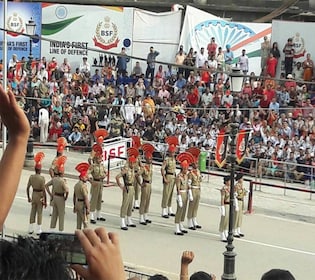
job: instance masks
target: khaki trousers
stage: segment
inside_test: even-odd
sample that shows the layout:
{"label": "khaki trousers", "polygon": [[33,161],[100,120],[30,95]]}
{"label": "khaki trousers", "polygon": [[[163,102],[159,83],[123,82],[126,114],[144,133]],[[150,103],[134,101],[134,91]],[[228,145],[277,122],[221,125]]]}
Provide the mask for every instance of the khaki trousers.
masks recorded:
{"label": "khaki trousers", "polygon": [[134,185],[134,198],[135,200],[139,200],[140,189],[140,185],[138,184],[137,180],[135,180]]}
{"label": "khaki trousers", "polygon": [[242,223],[243,216],[243,212],[244,202],[241,200],[237,200],[239,209],[239,211],[235,211],[234,224],[234,229],[240,227],[241,227]]}
{"label": "khaki trousers", "polygon": [[102,198],[103,186],[103,182],[93,181],[91,185],[91,193],[90,204],[90,208],[91,212],[95,212],[95,210],[96,210],[100,211],[101,209]]}
{"label": "khaki trousers", "polygon": [[225,209],[225,216],[221,216],[219,228],[219,232],[224,232],[222,231],[228,230],[229,222],[229,204],[226,204],[224,205]]}
{"label": "khaki trousers", "polygon": [[185,219],[187,206],[188,198],[187,192],[184,192],[180,193],[182,198],[183,206],[181,207],[179,207],[178,202],[177,200],[177,208],[175,216],[175,224],[179,224],[179,223],[184,221]]}
{"label": "khaki trousers", "polygon": [[35,223],[36,213],[37,215],[37,224],[40,225],[42,224],[42,217],[43,205],[41,200],[43,197],[42,192],[33,192],[32,197],[31,209],[30,218],[30,224],[31,224]]}
{"label": "khaki trousers", "polygon": [[64,197],[58,196],[55,195],[53,198],[53,211],[51,219],[50,228],[56,228],[57,219],[59,219],[59,231],[63,231],[64,230],[64,226],[65,208],[65,201]]}
{"label": "khaki trousers", "polygon": [[171,207],[172,205],[172,200],[173,192],[175,184],[175,176],[173,175],[166,175],[166,179],[168,180],[168,183],[163,183],[163,190],[161,207],[164,208]]}
{"label": "khaki trousers", "polygon": [[83,228],[87,228],[88,226],[88,216],[86,214],[85,203],[80,201],[77,201],[75,207],[76,212],[77,216],[77,229],[81,229],[83,224]]}
{"label": "khaki trousers", "polygon": [[134,186],[128,186],[128,193],[125,189],[123,192],[122,203],[120,211],[120,216],[121,218],[125,218],[126,216],[130,217],[132,214],[133,203],[134,191]]}
{"label": "khaki trousers", "polygon": [[145,186],[141,188],[141,197],[139,213],[142,215],[143,214],[148,213],[149,209],[150,200],[151,196],[151,184],[149,183],[145,183]]}
{"label": "khaki trousers", "polygon": [[193,201],[189,201],[189,203],[187,217],[189,219],[197,217],[197,215],[200,199],[200,188],[198,189],[194,189],[193,187],[192,191]]}

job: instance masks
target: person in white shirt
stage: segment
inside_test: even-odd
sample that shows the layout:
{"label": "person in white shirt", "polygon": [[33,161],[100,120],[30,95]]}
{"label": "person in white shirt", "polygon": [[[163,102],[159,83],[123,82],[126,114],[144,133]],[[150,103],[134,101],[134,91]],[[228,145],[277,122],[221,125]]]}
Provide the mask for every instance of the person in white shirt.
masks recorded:
{"label": "person in white shirt", "polygon": [[46,70],[44,65],[42,65],[40,69],[37,73],[37,77],[41,82],[45,76],[46,80],[48,80],[48,74],[47,70]]}
{"label": "person in white shirt", "polygon": [[39,109],[39,118],[38,122],[40,127],[40,142],[42,143],[46,143],[48,138],[49,119],[49,113],[47,109],[43,108],[40,108],[42,109]]}
{"label": "person in white shirt", "polygon": [[200,50],[200,53],[197,54],[196,61],[196,67],[199,68],[203,67],[206,61],[208,61],[208,58],[204,51],[204,50],[203,46]]}
{"label": "person in white shirt", "polygon": [[18,61],[17,56],[16,54],[13,54],[11,59],[10,59],[8,64],[8,68],[13,67],[11,68],[15,68],[16,65]]}
{"label": "person in white shirt", "polygon": [[246,52],[246,50],[244,49],[242,50],[242,54],[239,58],[238,62],[240,66],[240,68],[242,71],[244,75],[246,75],[249,69],[248,55],[247,57]]}
{"label": "person in white shirt", "polygon": [[83,62],[81,63],[79,68],[81,73],[85,75],[85,76],[89,76],[90,74],[90,65],[88,61],[87,62],[87,58],[85,55],[83,58]]}
{"label": "person in white shirt", "polygon": [[132,98],[128,98],[127,104],[124,105],[122,110],[123,118],[125,119],[126,123],[128,123],[132,125],[134,123],[136,111],[134,104],[132,102]]}

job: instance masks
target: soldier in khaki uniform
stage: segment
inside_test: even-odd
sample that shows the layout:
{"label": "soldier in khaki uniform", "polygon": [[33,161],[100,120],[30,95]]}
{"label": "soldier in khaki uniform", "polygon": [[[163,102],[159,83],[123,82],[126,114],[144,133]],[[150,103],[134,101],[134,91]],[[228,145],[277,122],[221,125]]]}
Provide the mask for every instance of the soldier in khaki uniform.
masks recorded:
{"label": "soldier in khaki uniform", "polygon": [[[52,162],[49,171],[49,173],[52,179],[56,174],[58,174],[59,173],[57,165],[57,161],[59,157],[63,156],[64,148],[66,147],[67,143],[67,142],[66,138],[62,137],[61,137],[57,139],[57,152],[56,156]],[[50,201],[50,216],[52,215],[53,209],[52,201]]]}
{"label": "soldier in khaki uniform", "polygon": [[[133,202],[134,192],[134,180],[136,180],[135,173],[135,165],[140,152],[135,148],[130,148],[127,150],[128,156],[128,161],[126,165],[122,168],[120,173],[116,177],[116,181],[118,186],[122,189],[123,193],[122,203],[120,211],[121,223],[121,230],[128,230],[127,226],[130,227],[137,227],[133,222],[131,217],[132,213]],[[120,179],[123,178],[124,183],[122,185]]]}
{"label": "soldier in khaki uniform", "polygon": [[142,150],[143,150],[146,161],[146,163],[142,166],[140,172],[139,170],[138,176],[142,177],[141,191],[140,210],[139,209],[140,217],[140,224],[145,225],[146,225],[152,221],[148,218],[148,214],[150,202],[151,195],[152,175],[153,171],[152,162],[152,156],[154,149],[154,148],[151,144],[147,143],[146,143],[142,145]]}
{"label": "soldier in khaki uniform", "polygon": [[175,235],[183,235],[184,233],[188,233],[188,231],[184,228],[183,224],[186,214],[187,205],[188,199],[188,169],[190,164],[193,160],[193,156],[189,153],[183,152],[177,156],[177,160],[180,162],[181,167],[181,171],[176,177],[177,202],[177,208],[175,218]]}
{"label": "soldier in khaki uniform", "polygon": [[[136,179],[134,182],[134,188],[135,192],[134,199],[134,204],[133,208],[135,209],[139,209],[140,207],[139,203],[140,191],[141,187]],[[133,147],[139,150],[139,149],[141,146],[141,140],[139,136],[132,136],[132,147]],[[135,171],[136,177],[140,171],[142,167],[141,160],[139,156],[135,166]]]}
{"label": "soldier in khaki uniform", "polygon": [[[140,194],[140,190],[141,186],[136,179],[134,182],[134,204],[133,208],[135,209],[139,209],[140,207],[139,200]],[[135,165],[135,174],[137,177],[137,174],[141,171],[142,167],[142,165],[140,157],[138,157],[138,158]]]}
{"label": "soldier in khaki uniform", "polygon": [[230,176],[225,176],[223,179],[224,185],[220,191],[221,193],[221,202],[220,211],[221,217],[220,221],[219,230],[222,243],[223,242],[227,242],[228,233],[229,219],[229,214],[230,194],[230,183],[231,179]]}
{"label": "soldier in khaki uniform", "polygon": [[[56,227],[57,219],[59,219],[59,231],[62,232],[64,231],[64,227],[65,205],[65,201],[67,200],[69,192],[68,188],[66,184],[66,180],[63,178],[64,172],[64,166],[66,159],[65,155],[58,158],[56,164],[58,173],[55,172],[54,177],[50,181],[46,183],[45,187],[48,193],[52,199],[53,211],[51,219],[50,227],[50,231],[54,231]],[[50,186],[52,186],[52,190],[49,189]]]}
{"label": "soldier in khaki uniform", "polygon": [[161,206],[162,208],[162,217],[165,218],[169,218],[169,216],[175,216],[175,215],[172,210],[172,200],[173,192],[175,184],[176,172],[176,163],[175,156],[176,146],[178,145],[178,141],[177,137],[173,136],[170,136],[166,138],[166,142],[169,144],[168,155],[164,160],[161,169],[161,174],[163,178],[163,190]]}
{"label": "soldier in khaki uniform", "polygon": [[73,203],[74,207],[73,211],[77,214],[77,225],[76,229],[81,229],[83,224],[83,228],[87,228],[88,226],[88,217],[90,210],[90,206],[88,196],[88,191],[86,182],[88,181],[88,173],[89,167],[90,167],[88,163],[81,163],[77,165],[75,169],[79,172],[80,172],[79,179],[79,180],[74,187]]}
{"label": "soldier in khaki uniform", "polygon": [[94,224],[96,223],[95,216],[95,209],[96,211],[96,219],[99,221],[105,221],[106,219],[101,216],[102,193],[103,193],[103,182],[106,177],[107,174],[103,163],[102,160],[103,155],[102,154],[102,149],[98,147],[100,146],[98,145],[94,145],[93,148],[95,152],[94,160],[94,164],[90,165],[89,172],[90,177],[92,177],[90,180],[91,184],[91,188],[90,207],[90,221],[93,225]]}
{"label": "soldier in khaki uniform", "polygon": [[67,142],[66,138],[62,137],[61,137],[57,139],[57,152],[56,156],[53,161],[52,160],[51,166],[49,170],[49,173],[52,179],[54,177],[55,173],[59,173],[56,164],[59,157],[63,155],[64,150],[65,146],[66,148]]}
{"label": "soldier in khaki uniform", "polygon": [[[35,174],[30,176],[29,179],[26,192],[27,192],[28,202],[32,204],[30,216],[29,234],[32,234],[34,231],[34,227],[36,215],[37,213],[37,227],[36,234],[40,234],[42,231],[41,224],[42,226],[42,216],[43,206],[47,207],[46,204],[45,178],[41,175],[41,171],[42,165],[41,163],[44,157],[45,156],[43,152],[39,152],[34,156],[35,164]],[[30,197],[30,189],[32,186],[32,197]]]}
{"label": "soldier in khaki uniform", "polygon": [[200,171],[197,166],[199,154],[200,154],[200,150],[199,149],[194,147],[187,150],[187,152],[190,152],[194,157],[194,161],[192,164],[192,169],[188,174],[188,178],[189,192],[188,190],[189,203],[187,216],[189,229],[193,230],[202,228],[201,227],[197,221],[197,215],[200,199],[201,186],[202,178]]}
{"label": "soldier in khaki uniform", "polygon": [[244,237],[244,235],[241,231],[242,222],[243,218],[244,204],[244,198],[247,194],[247,190],[243,187],[243,174],[239,173],[238,172],[235,179],[237,182],[235,186],[235,198],[237,199],[235,206],[235,212],[234,219],[235,217],[234,224],[234,228],[233,232],[235,237]]}
{"label": "soldier in khaki uniform", "polygon": [[[94,132],[94,136],[96,140],[96,143],[93,145],[96,145],[100,146],[101,152],[102,153],[103,153],[102,148],[103,143],[104,139],[108,137],[108,131],[104,129],[98,129]],[[95,148],[93,148],[95,146],[93,146],[91,151],[90,155],[88,159],[89,164],[92,164],[95,156]]]}

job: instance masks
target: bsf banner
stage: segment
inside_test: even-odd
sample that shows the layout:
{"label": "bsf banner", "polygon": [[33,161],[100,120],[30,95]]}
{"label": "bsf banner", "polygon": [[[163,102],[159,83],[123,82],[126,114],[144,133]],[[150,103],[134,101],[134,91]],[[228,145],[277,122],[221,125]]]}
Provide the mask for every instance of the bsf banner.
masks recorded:
{"label": "bsf banner", "polygon": [[222,168],[226,162],[227,150],[228,134],[226,134],[224,130],[218,133],[216,148],[215,157],[215,162],[219,168]]}
{"label": "bsf banner", "polygon": [[249,133],[251,133],[247,130],[243,129],[244,130],[240,130],[237,137],[236,148],[236,160],[239,165],[243,160],[245,156],[246,152],[247,145],[249,137]]}

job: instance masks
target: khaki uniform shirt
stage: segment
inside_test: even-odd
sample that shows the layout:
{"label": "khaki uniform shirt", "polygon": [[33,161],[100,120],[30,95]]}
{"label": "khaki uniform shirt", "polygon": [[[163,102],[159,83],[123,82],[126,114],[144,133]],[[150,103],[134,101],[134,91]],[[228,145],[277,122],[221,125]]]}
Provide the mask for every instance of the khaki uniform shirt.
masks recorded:
{"label": "khaki uniform shirt", "polygon": [[93,178],[93,179],[98,180],[104,179],[106,176],[106,171],[104,166],[103,163],[95,163],[90,166],[90,173]]}

